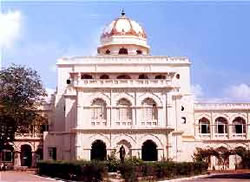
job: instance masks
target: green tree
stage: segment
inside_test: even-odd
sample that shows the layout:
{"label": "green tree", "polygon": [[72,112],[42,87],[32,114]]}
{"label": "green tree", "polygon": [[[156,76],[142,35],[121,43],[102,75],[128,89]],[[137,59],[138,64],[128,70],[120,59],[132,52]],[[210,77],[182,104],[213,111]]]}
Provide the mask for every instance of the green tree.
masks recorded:
{"label": "green tree", "polygon": [[24,66],[16,65],[13,64],[7,68],[3,68],[0,72],[0,150],[6,145],[11,142],[15,139],[15,132],[20,132],[29,130],[29,126],[35,122],[40,121],[42,116],[36,110],[38,106],[42,104],[44,96],[46,96],[46,92],[42,84],[40,77],[36,71],[31,69]]}

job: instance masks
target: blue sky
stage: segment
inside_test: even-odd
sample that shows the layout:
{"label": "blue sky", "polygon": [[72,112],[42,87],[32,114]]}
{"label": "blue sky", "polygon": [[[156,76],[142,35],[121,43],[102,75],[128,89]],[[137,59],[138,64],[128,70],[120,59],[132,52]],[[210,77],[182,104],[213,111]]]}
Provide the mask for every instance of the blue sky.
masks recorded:
{"label": "blue sky", "polygon": [[[250,73],[249,69],[250,65],[250,23],[249,19],[250,15],[250,2],[214,1],[152,1],[107,2],[77,1],[72,2],[66,1],[43,2],[21,1],[15,2],[3,0],[1,6],[2,16],[9,13],[18,12],[19,20],[18,32],[12,33],[17,35],[9,41],[10,45],[2,43],[2,65],[7,66],[11,63],[27,65],[37,70],[40,74],[46,88],[56,88],[56,73],[55,69],[56,59],[63,56],[69,56],[94,55],[98,44],[101,31],[104,26],[120,15],[120,10],[124,8],[127,16],[137,21],[144,27],[148,37],[148,42],[151,47],[151,55],[182,56],[189,57],[192,63],[191,76],[192,74],[192,84],[198,97],[215,101],[220,100],[245,102],[250,100]],[[12,27],[7,25],[6,27],[10,29]]]}

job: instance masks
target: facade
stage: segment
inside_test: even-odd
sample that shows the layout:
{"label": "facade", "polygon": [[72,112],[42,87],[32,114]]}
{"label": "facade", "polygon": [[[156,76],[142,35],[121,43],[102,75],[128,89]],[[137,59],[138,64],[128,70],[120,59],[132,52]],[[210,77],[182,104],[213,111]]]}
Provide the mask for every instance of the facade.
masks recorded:
{"label": "facade", "polygon": [[[191,64],[188,58],[160,56],[151,56],[146,34],[143,28],[136,22],[130,19],[122,11],[122,15],[105,27],[100,39],[100,45],[97,49],[98,55],[90,57],[82,57],[62,58],[57,61],[58,73],[57,89],[55,93],[49,110],[50,114],[49,131],[43,133],[43,158],[47,160],[104,160],[113,155],[119,159],[121,150],[125,149],[125,157],[136,157],[146,161],[168,160],[181,161],[192,161],[192,157],[197,147],[208,148],[233,149],[239,147],[249,150],[250,128],[249,123],[250,104],[232,103],[196,103],[191,92],[190,69]],[[234,168],[241,160],[238,156],[230,156],[227,166],[228,169]],[[210,167],[218,169],[221,167],[216,158],[212,156]]]}
{"label": "facade", "polygon": [[14,142],[9,143],[0,153],[0,160],[1,168],[3,163],[7,169],[13,169],[11,168],[18,169],[23,167],[35,167],[38,160],[44,159],[43,158],[43,131],[47,131],[48,129],[48,121],[50,124],[50,118],[52,118],[52,106],[50,102],[51,101],[46,102],[42,105],[38,107],[37,108],[37,112],[41,114],[44,118],[48,118],[48,120],[46,119],[43,123],[42,121],[39,125],[35,125],[29,126],[24,130],[26,131],[20,131],[15,133],[15,138]]}

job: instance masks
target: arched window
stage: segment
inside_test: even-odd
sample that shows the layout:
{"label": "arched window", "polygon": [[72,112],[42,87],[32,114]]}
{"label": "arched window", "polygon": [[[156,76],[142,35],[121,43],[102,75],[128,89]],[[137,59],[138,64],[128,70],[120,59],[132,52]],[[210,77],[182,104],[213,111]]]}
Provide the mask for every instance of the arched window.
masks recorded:
{"label": "arched window", "polygon": [[180,74],[176,74],[176,78],[179,79],[180,79]]}
{"label": "arched window", "polygon": [[94,100],[91,106],[92,111],[91,114],[92,125],[106,125],[107,114],[107,110],[105,101],[101,99],[100,100],[99,98]]}
{"label": "arched window", "polygon": [[126,125],[131,125],[132,117],[132,111],[131,104],[128,100],[124,99],[120,99],[117,104],[118,108],[118,119],[120,123],[121,121],[121,124]]}
{"label": "arched window", "polygon": [[128,75],[121,75],[117,76],[117,79],[130,79],[132,78]]}
{"label": "arched window", "polygon": [[233,133],[240,134],[246,133],[246,121],[241,117],[236,117],[233,121]]}
{"label": "arched window", "polygon": [[141,76],[140,74],[138,78],[141,79],[148,79],[148,76],[144,74],[141,74]]}
{"label": "arched window", "polygon": [[92,75],[87,74],[83,74],[82,76],[81,74],[81,79],[93,79]]}
{"label": "arched window", "polygon": [[124,55],[128,54],[128,50],[126,48],[122,48],[119,50],[119,54],[123,54]]}
{"label": "arched window", "polygon": [[137,55],[141,55],[142,53],[142,51],[140,50],[136,50]]}
{"label": "arched window", "polygon": [[228,124],[227,120],[223,117],[218,117],[215,121],[215,133],[220,134],[226,134],[228,131]]}
{"label": "arched window", "polygon": [[202,117],[199,121],[199,132],[202,134],[206,134],[210,133],[210,123],[208,119],[203,117],[203,119]]}
{"label": "arched window", "polygon": [[157,108],[156,103],[153,99],[149,98],[148,98],[144,100],[143,100],[142,104],[143,108],[142,111],[142,119],[143,117],[142,125],[157,125],[158,113],[158,112]]}
{"label": "arched window", "polygon": [[155,79],[165,79],[167,78],[163,75],[157,75],[156,74]]}
{"label": "arched window", "polygon": [[103,75],[102,76],[101,74],[100,79],[109,79],[109,76],[105,74]]}
{"label": "arched window", "polygon": [[110,54],[110,50],[108,48],[105,53],[106,54]]}

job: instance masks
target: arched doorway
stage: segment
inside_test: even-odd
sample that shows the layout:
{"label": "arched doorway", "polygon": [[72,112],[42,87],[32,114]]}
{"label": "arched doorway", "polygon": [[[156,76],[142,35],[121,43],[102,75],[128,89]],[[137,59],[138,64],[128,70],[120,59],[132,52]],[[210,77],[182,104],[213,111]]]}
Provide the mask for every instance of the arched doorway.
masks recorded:
{"label": "arched doorway", "polygon": [[106,160],[107,153],[106,148],[106,146],[104,142],[100,140],[97,140],[92,143],[91,152],[91,160],[102,160],[100,161]]}
{"label": "arched doorway", "polygon": [[142,160],[147,161],[157,161],[158,159],[157,145],[151,140],[148,140],[144,142],[142,148]]}
{"label": "arched doorway", "polygon": [[32,161],[32,151],[31,146],[27,145],[22,145],[21,148],[21,166],[26,166],[31,167]]}

